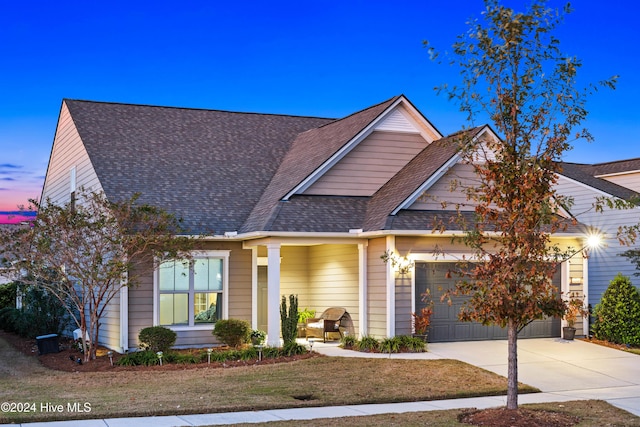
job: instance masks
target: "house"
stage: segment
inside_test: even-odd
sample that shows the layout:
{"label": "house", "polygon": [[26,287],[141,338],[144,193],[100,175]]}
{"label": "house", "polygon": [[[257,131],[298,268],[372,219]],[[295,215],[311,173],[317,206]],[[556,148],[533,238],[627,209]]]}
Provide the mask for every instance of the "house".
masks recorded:
{"label": "house", "polygon": [[[398,96],[340,119],[245,113],[71,100],[63,99],[42,195],[55,203],[67,202],[78,187],[104,192],[111,201],[139,192],[141,202],[159,206],[181,218],[191,234],[202,236],[202,248],[193,267],[184,269],[181,263],[168,263],[157,271],[143,266],[135,273],[141,278],[139,287],[123,288],[117,300],[112,303],[100,329],[104,345],[119,351],[137,347],[137,336],[142,327],[165,325],[178,332],[177,346],[211,345],[215,318],[238,318],[250,321],[253,327],[268,331],[268,344],[279,342],[279,306],[281,295],[298,294],[300,306],[322,311],[329,306],[343,306],[352,317],[354,334],[384,337],[411,333],[411,313],[421,308],[421,293],[429,287],[435,297],[449,281],[446,272],[453,261],[469,252],[464,246],[452,242],[453,229],[442,233],[432,231],[433,218],[447,219],[455,211],[443,209],[438,197],[454,201],[465,196],[450,192],[450,177],[469,175],[469,166],[460,162],[456,135],[444,137],[405,96]],[[504,338],[504,330],[456,321],[460,300],[451,305],[436,303],[430,338],[434,341]],[[563,291],[587,289],[587,260],[577,253],[558,273],[555,282]],[[532,337],[560,336],[560,321],[546,318],[530,324],[522,334]],[[573,226],[553,239],[565,247],[581,247],[585,236],[582,228]],[[400,271],[380,259],[384,253],[395,253],[412,261],[409,271]],[[497,137],[487,125],[468,130],[466,136],[480,140]],[[444,255],[434,256],[437,247]]]}
{"label": "house", "polygon": [[556,190],[561,194],[572,199],[571,213],[580,222],[597,228],[603,235],[602,247],[588,252],[590,261],[586,270],[588,277],[588,302],[593,306],[598,303],[611,280],[619,273],[629,277],[639,286],[638,279],[633,278],[637,271],[631,261],[619,255],[631,247],[619,244],[617,236],[619,227],[636,225],[640,223],[640,207],[629,209],[612,209],[605,206],[600,213],[593,207],[600,198],[631,200],[638,197],[640,193],[640,158],[595,164],[563,163]]}

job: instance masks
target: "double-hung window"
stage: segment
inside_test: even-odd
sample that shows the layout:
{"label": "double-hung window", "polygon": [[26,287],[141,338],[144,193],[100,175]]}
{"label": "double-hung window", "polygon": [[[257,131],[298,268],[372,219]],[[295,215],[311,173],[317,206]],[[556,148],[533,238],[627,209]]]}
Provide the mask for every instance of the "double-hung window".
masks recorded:
{"label": "double-hung window", "polygon": [[178,327],[211,326],[218,320],[224,318],[228,275],[228,251],[206,251],[197,253],[191,261],[183,260],[174,260],[161,263],[156,274],[157,304],[157,324],[165,326]]}

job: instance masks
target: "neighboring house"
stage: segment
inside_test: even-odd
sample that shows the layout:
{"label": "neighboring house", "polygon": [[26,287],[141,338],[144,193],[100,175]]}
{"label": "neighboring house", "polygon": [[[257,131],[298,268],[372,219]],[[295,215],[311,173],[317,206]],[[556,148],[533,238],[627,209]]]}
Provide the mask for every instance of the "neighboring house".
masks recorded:
{"label": "neighboring house", "polygon": [[[16,279],[14,271],[8,267],[7,261],[3,255],[3,249],[0,245],[0,285],[1,285],[13,282]],[[0,224],[0,233],[6,232],[10,233],[14,229],[18,227],[23,227],[26,225],[20,224]]]}
{"label": "neighboring house", "polygon": [[[384,337],[411,333],[411,313],[421,308],[421,293],[429,287],[436,298],[442,287],[452,282],[446,277],[450,263],[470,252],[450,237],[458,231],[432,232],[433,221],[454,215],[452,204],[446,211],[437,198],[453,200],[464,196],[450,192],[449,177],[469,174],[468,166],[459,162],[457,136],[445,137],[402,95],[340,119],[332,119],[63,100],[42,196],[56,203],[67,202],[78,187],[103,191],[110,200],[118,200],[139,191],[141,202],[156,205],[182,218],[190,233],[203,237],[203,248],[191,270],[170,262],[155,272],[151,265],[139,268],[140,287],[124,288],[104,319],[101,331],[104,345],[120,351],[137,346],[138,331],[150,325],[165,325],[178,332],[178,346],[211,345],[215,318],[238,318],[250,321],[253,327],[268,331],[268,344],[279,343],[279,305],[281,295],[298,294],[300,306],[322,312],[326,307],[339,306],[350,312],[354,334]],[[457,321],[458,300],[451,307],[437,300],[430,337],[435,341],[504,338],[502,329]],[[564,291],[583,291],[587,261],[579,254],[562,265],[555,282]],[[522,334],[531,337],[560,336],[560,322],[556,318],[533,322]],[[582,247],[586,233],[577,225],[553,238],[565,247]],[[409,258],[415,263],[407,273],[397,271],[380,259],[387,250]],[[466,132],[479,141],[496,137],[487,125]],[[436,248],[445,254],[436,257]]]}
{"label": "neighboring house", "polygon": [[640,283],[640,278],[633,275],[637,272],[634,265],[626,258],[619,255],[631,247],[621,245],[617,237],[619,227],[637,225],[640,221],[640,207],[629,209],[611,209],[604,207],[602,212],[597,212],[594,206],[599,198],[630,200],[639,196],[640,190],[640,159],[631,159],[590,165],[590,164],[563,163],[557,187],[558,192],[573,199],[573,203],[569,210],[579,222],[590,225],[604,235],[602,248],[589,251],[588,285],[588,301],[593,306],[598,303],[611,280],[619,273],[630,277],[637,287]]}

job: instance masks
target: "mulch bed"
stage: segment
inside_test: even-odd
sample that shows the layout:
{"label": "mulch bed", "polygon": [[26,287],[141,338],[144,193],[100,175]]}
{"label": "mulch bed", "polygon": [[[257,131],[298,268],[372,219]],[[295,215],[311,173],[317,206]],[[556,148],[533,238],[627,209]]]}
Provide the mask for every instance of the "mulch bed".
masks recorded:
{"label": "mulch bed", "polygon": [[[217,362],[208,363],[178,364],[165,363],[161,366],[116,366],[115,363],[123,356],[115,352],[113,354],[113,367],[107,355],[108,348],[98,347],[96,359],[80,364],[76,362],[78,358],[83,359],[83,354],[73,347],[73,341],[61,337],[59,344],[60,352],[39,355],[36,340],[23,338],[17,335],[0,330],[0,337],[9,343],[19,351],[28,356],[37,358],[42,365],[53,370],[72,372],[131,371],[178,370],[206,368],[225,368],[243,366],[263,365],[292,362],[320,356],[318,353],[311,352],[301,355],[258,360]],[[192,350],[175,350],[183,353],[198,352],[202,349],[194,349]]]}
{"label": "mulch bed", "polygon": [[514,410],[509,410],[505,408],[496,408],[462,413],[459,417],[459,422],[479,426],[504,427],[570,427],[579,423],[580,418],[561,413],[548,411],[520,409]]}
{"label": "mulch bed", "polygon": [[[630,347],[628,346],[624,344],[617,344],[602,340],[599,340],[595,338],[576,338],[579,339],[579,340],[599,345],[624,351],[628,351]],[[637,347],[631,347],[632,348],[639,348]]]}

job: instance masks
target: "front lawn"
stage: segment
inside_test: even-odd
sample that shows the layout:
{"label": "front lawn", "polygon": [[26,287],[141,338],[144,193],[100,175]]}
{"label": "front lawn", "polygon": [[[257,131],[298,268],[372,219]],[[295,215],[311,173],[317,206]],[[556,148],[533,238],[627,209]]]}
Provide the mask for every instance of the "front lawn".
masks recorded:
{"label": "front lawn", "polygon": [[[135,371],[68,372],[54,371],[41,366],[36,356],[25,356],[0,338],[0,401],[35,404],[35,412],[0,412],[0,423],[116,417],[221,412],[296,407],[413,401],[489,395],[501,395],[506,393],[506,379],[488,371],[454,360],[414,360],[317,357],[288,363],[227,368],[204,367],[185,369],[163,369],[159,366]],[[521,392],[536,392],[534,388],[522,385]],[[58,408],[61,404],[64,410],[59,413],[42,409]],[[69,409],[86,409],[81,412]]]}
{"label": "front lawn", "polygon": [[[248,424],[240,424],[235,427],[332,427],[346,425],[353,427],[421,426],[438,427],[458,427],[469,426],[458,422],[458,417],[470,410],[459,410],[455,410],[385,414],[373,416],[369,416],[342,418],[331,418]],[[567,424],[577,427],[591,427],[614,426],[627,427],[640,426],[640,419],[603,401],[570,401],[572,402],[538,404],[532,405],[521,405],[520,408],[530,410],[542,410],[553,415],[573,417],[579,419],[578,424]],[[543,421],[545,425],[557,427],[560,420],[553,416],[548,415]],[[524,420],[520,423],[512,422],[503,424],[516,427],[523,426],[530,427],[533,423],[529,420]]]}

